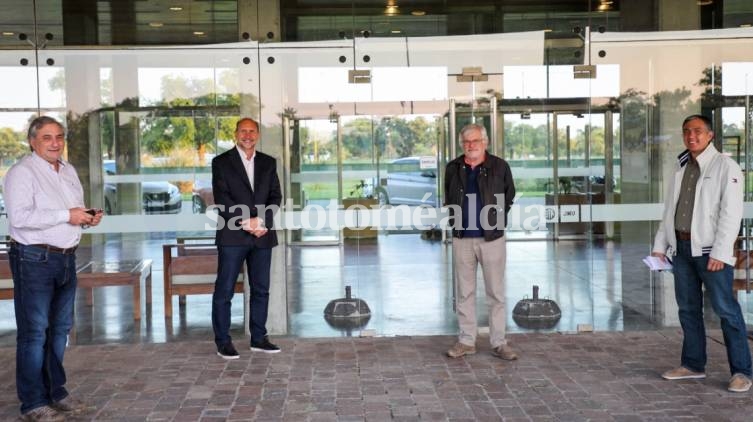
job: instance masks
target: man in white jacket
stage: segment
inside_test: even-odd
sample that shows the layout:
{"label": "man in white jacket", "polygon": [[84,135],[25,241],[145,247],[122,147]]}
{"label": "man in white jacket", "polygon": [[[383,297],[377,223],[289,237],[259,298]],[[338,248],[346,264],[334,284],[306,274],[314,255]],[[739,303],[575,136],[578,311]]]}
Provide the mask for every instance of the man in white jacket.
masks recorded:
{"label": "man in white jacket", "polygon": [[683,139],[686,149],[678,158],[678,166],[665,195],[664,215],[655,238],[652,255],[664,259],[671,255],[675,280],[675,295],[679,310],[679,317],[684,335],[680,367],[665,372],[662,377],[669,380],[705,378],[706,353],[705,330],[703,316],[703,285],[715,312],[720,318],[731,374],[728,390],[734,392],[747,392],[751,386],[751,357],[747,339],[747,328],[739,305],[733,293],[734,244],[739,232],[743,211],[743,176],[739,165],[730,158],[720,153],[711,143],[714,136],[709,118],[701,115],[691,115],[683,121]]}

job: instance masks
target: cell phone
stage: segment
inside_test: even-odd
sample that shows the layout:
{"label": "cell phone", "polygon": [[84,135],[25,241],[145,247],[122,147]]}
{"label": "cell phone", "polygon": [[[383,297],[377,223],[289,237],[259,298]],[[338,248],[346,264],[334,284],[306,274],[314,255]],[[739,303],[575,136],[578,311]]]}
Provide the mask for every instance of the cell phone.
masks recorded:
{"label": "cell phone", "polygon": [[89,209],[85,210],[85,212],[93,216],[95,216],[97,214],[97,210],[95,209]]}

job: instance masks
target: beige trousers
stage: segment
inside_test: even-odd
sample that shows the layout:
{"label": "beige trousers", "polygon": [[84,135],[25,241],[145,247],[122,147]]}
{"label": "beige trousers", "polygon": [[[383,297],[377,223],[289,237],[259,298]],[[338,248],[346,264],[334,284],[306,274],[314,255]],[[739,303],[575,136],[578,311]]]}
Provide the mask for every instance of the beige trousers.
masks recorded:
{"label": "beige trousers", "polygon": [[506,343],[505,284],[504,280],[506,261],[506,241],[504,236],[489,243],[482,238],[453,238],[452,243],[455,271],[456,286],[457,314],[460,332],[458,341],[466,345],[475,345],[477,334],[476,299],[477,269],[480,264],[484,281],[489,315],[490,342],[493,349]]}

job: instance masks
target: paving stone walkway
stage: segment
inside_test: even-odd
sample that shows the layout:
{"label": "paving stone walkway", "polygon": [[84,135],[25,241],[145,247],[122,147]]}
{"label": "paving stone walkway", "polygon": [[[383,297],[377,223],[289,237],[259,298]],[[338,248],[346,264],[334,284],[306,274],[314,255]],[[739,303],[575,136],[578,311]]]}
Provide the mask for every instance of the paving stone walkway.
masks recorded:
{"label": "paving stone walkway", "polygon": [[[443,355],[455,339],[445,336],[373,338],[275,339],[284,352],[272,355],[250,352],[239,339],[235,341],[242,358],[227,362],[216,356],[213,342],[177,342],[162,344],[133,344],[74,346],[67,351],[66,364],[71,393],[91,404],[91,409],[69,420],[126,421],[385,421],[389,420],[472,421],[753,421],[753,393],[737,394],[725,391],[729,373],[720,331],[709,332],[709,362],[706,380],[664,381],[658,374],[678,364],[682,336],[677,329],[660,331],[565,334],[513,334],[508,337],[521,356],[518,361],[506,362],[490,356],[487,338],[480,338],[478,354],[456,360]],[[14,420],[19,415],[15,389],[15,348],[2,348],[0,420]]]}

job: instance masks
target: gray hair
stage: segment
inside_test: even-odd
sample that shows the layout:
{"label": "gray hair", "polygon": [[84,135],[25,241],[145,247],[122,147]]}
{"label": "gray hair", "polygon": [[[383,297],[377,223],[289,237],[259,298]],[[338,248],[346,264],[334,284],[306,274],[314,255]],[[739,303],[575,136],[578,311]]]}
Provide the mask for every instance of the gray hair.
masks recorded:
{"label": "gray hair", "polygon": [[27,136],[27,140],[35,139],[39,130],[44,126],[49,124],[53,124],[57,125],[60,129],[65,130],[62,124],[55,119],[51,117],[47,116],[39,116],[32,120],[29,126]]}
{"label": "gray hair", "polygon": [[[30,141],[33,139],[36,139],[38,131],[44,126],[50,124],[54,124],[58,126],[61,130],[65,131],[64,126],[54,118],[47,116],[39,116],[34,119],[30,122],[27,134],[27,140]],[[30,151],[34,151],[33,146],[31,146],[31,142],[29,142]]]}
{"label": "gray hair", "polygon": [[463,138],[466,133],[473,130],[477,130],[480,132],[482,139],[487,144],[489,140],[486,128],[482,125],[473,123],[465,125],[460,131],[459,136],[461,143]]}

